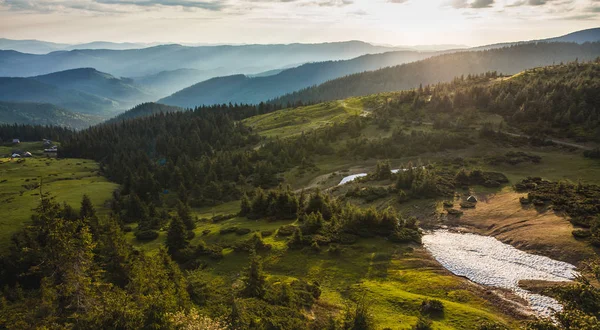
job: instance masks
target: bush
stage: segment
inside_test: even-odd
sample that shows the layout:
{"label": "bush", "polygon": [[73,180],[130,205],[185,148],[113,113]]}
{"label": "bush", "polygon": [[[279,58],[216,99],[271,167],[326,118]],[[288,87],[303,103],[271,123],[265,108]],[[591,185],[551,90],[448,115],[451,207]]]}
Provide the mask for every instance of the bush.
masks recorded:
{"label": "bush", "polygon": [[337,256],[341,255],[343,251],[343,249],[336,244],[331,244],[328,249],[327,252],[332,255]]}
{"label": "bush", "polygon": [[429,330],[433,329],[432,326],[432,321],[431,321],[428,319],[421,317],[420,316],[415,325],[414,325],[412,329],[415,330]]}
{"label": "bush", "polygon": [[273,233],[273,232],[269,230],[264,230],[266,231],[261,231],[261,236],[264,237],[268,237],[272,235]]}
{"label": "bush", "polygon": [[587,238],[591,237],[592,234],[590,230],[586,230],[578,229],[572,231],[572,235],[576,238]]}
{"label": "bush", "polygon": [[463,214],[464,212],[460,210],[450,208],[446,210],[449,215],[459,216]]}
{"label": "bush", "polygon": [[144,230],[140,231],[136,231],[135,236],[137,240],[142,241],[151,241],[156,239],[159,235],[159,233],[153,230]]}
{"label": "bush", "polygon": [[392,242],[399,243],[408,243],[410,242],[421,243],[421,236],[418,230],[411,229],[407,228],[401,228],[395,232],[391,235],[390,235],[388,239]]}
{"label": "bush", "polygon": [[240,228],[235,231],[235,232],[237,235],[242,236],[247,234],[251,232],[251,230],[246,228]]}
{"label": "bush", "polygon": [[444,201],[443,203],[443,207],[446,208],[452,208],[454,205],[454,203],[450,201]]}
{"label": "bush", "polygon": [[425,315],[433,315],[438,316],[442,315],[444,311],[444,308],[443,304],[440,300],[434,299],[430,299],[432,300],[424,300],[421,304],[420,308],[420,312]]}
{"label": "bush", "polygon": [[204,236],[208,235],[211,231],[212,230],[207,229],[202,231],[202,235]]}
{"label": "bush", "polygon": [[298,227],[293,225],[284,225],[278,229],[278,235],[281,236],[291,236],[295,232]]}
{"label": "bush", "polygon": [[339,242],[342,244],[350,245],[356,243],[358,240],[358,236],[351,234],[346,233],[342,233],[339,237]]}
{"label": "bush", "polygon": [[221,235],[229,234],[237,232],[237,230],[240,228],[233,226],[235,227],[230,227],[221,229],[220,232]]}

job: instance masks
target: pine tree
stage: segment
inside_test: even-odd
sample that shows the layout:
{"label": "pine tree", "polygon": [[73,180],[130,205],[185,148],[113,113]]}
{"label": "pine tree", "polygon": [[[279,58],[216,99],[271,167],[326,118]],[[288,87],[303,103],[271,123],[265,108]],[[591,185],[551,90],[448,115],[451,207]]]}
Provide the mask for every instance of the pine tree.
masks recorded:
{"label": "pine tree", "polygon": [[179,202],[177,206],[177,212],[178,216],[182,221],[187,229],[188,230],[192,230],[196,228],[196,225],[191,214],[191,211],[189,206],[179,201]]}
{"label": "pine tree", "polygon": [[175,255],[181,250],[187,247],[188,243],[187,234],[185,226],[181,218],[177,217],[173,217],[170,223],[167,234],[166,243],[167,250],[170,255]]}
{"label": "pine tree", "polygon": [[252,210],[252,206],[250,201],[247,195],[244,193],[241,200],[241,206],[240,210],[239,215],[243,217],[248,215],[250,214]]}
{"label": "pine tree", "polygon": [[262,268],[262,262],[258,256],[253,253],[251,256],[250,265],[247,270],[246,276],[245,276],[243,281],[244,283],[243,293],[246,297],[255,298],[262,298],[266,292],[265,287],[266,283]]}

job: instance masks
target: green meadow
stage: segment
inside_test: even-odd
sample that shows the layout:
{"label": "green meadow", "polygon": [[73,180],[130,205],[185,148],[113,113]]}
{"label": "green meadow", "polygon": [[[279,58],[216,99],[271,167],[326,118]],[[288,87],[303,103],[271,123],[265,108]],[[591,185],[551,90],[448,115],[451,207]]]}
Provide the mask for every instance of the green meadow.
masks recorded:
{"label": "green meadow", "polygon": [[6,248],[10,241],[10,236],[27,223],[32,214],[32,210],[38,205],[40,198],[40,192],[49,193],[59,201],[68,203],[77,210],[84,194],[88,194],[101,215],[108,212],[106,202],[111,198],[112,192],[119,186],[110,182],[99,173],[99,167],[97,163],[91,160],[75,159],[62,159],[38,157],[17,159],[5,158],[0,158],[0,249]]}

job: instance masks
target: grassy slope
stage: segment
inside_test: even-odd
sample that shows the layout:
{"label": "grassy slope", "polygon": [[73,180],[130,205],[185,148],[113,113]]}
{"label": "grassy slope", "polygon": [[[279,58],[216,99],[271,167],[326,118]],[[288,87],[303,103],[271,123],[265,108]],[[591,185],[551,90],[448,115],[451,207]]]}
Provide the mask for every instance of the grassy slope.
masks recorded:
{"label": "grassy slope", "polygon": [[[51,193],[60,202],[66,202],[78,210],[83,194],[89,195],[100,214],[106,213],[107,209],[103,206],[117,186],[98,174],[98,164],[93,161],[75,159],[31,158],[25,159],[22,163],[6,158],[0,158],[0,181],[5,181],[0,183],[0,249],[7,248],[10,236],[27,222],[31,217],[32,209],[36,207],[39,201],[39,189],[33,188],[43,177],[43,191]],[[0,155],[4,154],[6,147],[0,147]]]}
{"label": "grassy slope", "polygon": [[331,102],[303,107],[286,109],[271,113],[253,117],[244,120],[245,124],[259,131],[262,135],[270,137],[278,136],[281,137],[288,137],[301,134],[304,131],[308,131],[322,127],[335,122],[342,122],[354,115],[360,115],[364,112],[363,102],[363,98],[353,98],[348,100]]}
{"label": "grassy slope", "polygon": [[[434,319],[435,329],[460,329],[473,328],[484,320],[515,324],[512,318],[503,314],[489,302],[481,298],[481,289],[461,278],[451,275],[430,259],[429,255],[419,247],[395,244],[378,239],[361,239],[357,244],[345,247],[341,256],[332,256],[326,251],[314,252],[287,250],[286,239],[273,235],[263,239],[274,248],[264,255],[264,268],[271,282],[286,281],[297,278],[320,282],[323,292],[319,305],[339,313],[350,296],[363,295],[369,301],[377,323],[377,328],[410,329],[417,319],[421,302],[426,299],[442,299],[446,309],[444,317]],[[256,221],[238,217],[218,223],[199,222],[193,242],[203,240],[208,243],[230,244],[250,238],[252,234],[240,236],[233,234],[219,235],[219,229],[236,226],[254,231],[274,230],[293,221]],[[236,281],[241,270],[248,262],[248,254],[235,252],[231,249],[224,249],[225,258],[219,261],[206,260],[208,265],[207,270],[217,283],[230,286]],[[197,209],[194,213],[200,218],[208,218],[215,215],[236,213],[239,209],[239,202],[232,202],[212,208]],[[143,244],[136,242],[131,232],[128,236],[134,244],[146,251],[154,251],[165,242],[166,232],[161,232],[160,238],[152,242]],[[212,231],[206,235],[201,234],[206,229]]]}

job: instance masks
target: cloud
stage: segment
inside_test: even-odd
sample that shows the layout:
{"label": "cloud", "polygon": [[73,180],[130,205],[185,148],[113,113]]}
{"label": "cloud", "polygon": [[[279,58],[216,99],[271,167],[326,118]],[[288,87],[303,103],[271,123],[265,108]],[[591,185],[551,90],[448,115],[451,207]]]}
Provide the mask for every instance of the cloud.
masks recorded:
{"label": "cloud", "polygon": [[487,8],[492,7],[493,3],[494,5],[494,0],[476,0],[471,4],[471,8]]}
{"label": "cloud", "polygon": [[388,0],[389,3],[400,4],[402,4],[407,2],[410,0]]}
{"label": "cloud", "polygon": [[569,0],[557,2],[556,0],[521,0],[508,5],[506,6],[509,7],[530,6],[543,6],[547,4],[554,3],[556,3],[560,5],[569,4],[573,2],[572,0]]}
{"label": "cloud", "polygon": [[210,10],[222,10],[225,6],[224,1],[206,1],[184,0],[116,0],[94,0],[95,2],[103,4],[114,5],[131,5],[145,7],[164,6],[173,7],[177,7],[196,8]]}
{"label": "cloud", "polygon": [[456,9],[471,8],[479,9],[482,8],[491,8],[493,5],[495,1],[493,0],[475,0],[471,1],[463,0],[452,0],[448,3],[445,4],[450,6]]}
{"label": "cloud", "polygon": [[97,12],[127,12],[126,7],[144,7],[148,8],[157,7],[177,7],[189,9],[201,9],[213,11],[219,11],[227,7],[225,0],[214,0],[210,1],[198,0],[37,0],[33,1],[29,0],[0,0],[0,6],[15,11],[54,12],[58,12],[66,10],[79,10]]}

